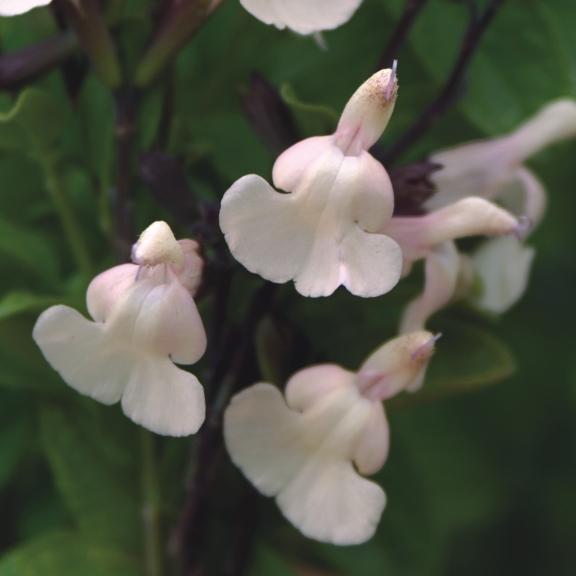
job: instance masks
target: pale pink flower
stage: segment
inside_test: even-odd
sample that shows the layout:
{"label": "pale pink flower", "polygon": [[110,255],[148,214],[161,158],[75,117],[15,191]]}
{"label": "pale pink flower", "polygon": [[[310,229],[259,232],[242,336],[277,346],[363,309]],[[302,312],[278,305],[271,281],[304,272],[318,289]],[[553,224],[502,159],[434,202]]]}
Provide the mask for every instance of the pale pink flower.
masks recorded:
{"label": "pale pink flower", "polygon": [[342,284],[353,294],[365,297],[378,296],[390,291],[398,282],[402,269],[402,253],[397,243],[382,232],[390,221],[394,206],[392,186],[386,170],[368,151],[384,131],[393,111],[397,90],[396,76],[392,70],[384,70],[375,74],[358,89],[345,107],[334,135],[306,139],[287,150],[275,162],[272,179],[279,192],[258,175],[248,175],[235,182],[223,197],[220,215],[220,225],[233,256],[249,270],[272,282],[283,283],[293,280],[298,291],[305,296],[329,296]]}
{"label": "pale pink flower", "polygon": [[430,358],[434,350],[435,338],[429,332],[416,332],[387,342],[372,354],[355,373],[334,365],[318,365],[299,371],[288,381],[284,397],[276,387],[263,383],[257,384],[236,395],[225,412],[224,431],[226,445],[233,461],[261,493],[275,498],[283,514],[307,537],[340,545],[358,544],[367,541],[374,534],[386,502],[385,492],[378,485],[362,476],[377,473],[386,461],[389,449],[389,428],[382,402],[405,390],[414,390],[420,387]]}
{"label": "pale pink flower", "polygon": [[0,16],[16,16],[27,12],[37,7],[45,6],[51,3],[52,0],[0,0]]}
{"label": "pale pink flower", "polygon": [[166,222],[155,222],[144,231],[133,250],[133,264],[124,264],[103,272],[92,281],[87,292],[87,307],[93,321],[89,321],[75,310],[66,306],[53,306],[40,316],[34,328],[33,337],[49,363],[73,389],[98,401],[109,405],[121,401],[124,413],[135,422],[159,434],[181,436],[195,433],[204,421],[205,405],[203,388],[195,376],[173,364],[193,364],[201,358],[206,349],[206,334],[193,298],[200,281],[203,265],[195,241],[187,240],[176,241]]}

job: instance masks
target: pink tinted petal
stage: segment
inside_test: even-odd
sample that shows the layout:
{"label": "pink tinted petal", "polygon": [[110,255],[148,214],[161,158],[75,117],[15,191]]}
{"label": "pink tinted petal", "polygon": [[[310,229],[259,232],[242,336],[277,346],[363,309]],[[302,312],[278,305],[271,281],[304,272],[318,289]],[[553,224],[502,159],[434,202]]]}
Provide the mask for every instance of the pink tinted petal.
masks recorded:
{"label": "pink tinted petal", "polygon": [[45,6],[51,3],[52,0],[0,0],[0,16],[16,16],[27,12],[35,8]]}
{"label": "pink tinted petal", "polygon": [[327,150],[333,147],[332,136],[311,137],[298,143],[289,148],[278,157],[273,168],[273,180],[274,186],[283,191],[291,192],[295,190],[302,181],[305,173],[311,165],[321,157]]}
{"label": "pink tinted petal", "polygon": [[125,295],[135,282],[138,272],[139,266],[132,264],[123,264],[110,269],[96,276],[89,285],[87,293],[87,304],[88,310],[93,319],[98,322],[105,322],[110,315],[114,307]]}
{"label": "pink tinted petal", "polygon": [[354,451],[354,461],[360,473],[364,475],[371,475],[376,473],[382,468],[386,461],[389,453],[390,439],[390,435],[388,423],[382,403],[374,403],[370,417],[365,430]]}
{"label": "pink tinted petal", "polygon": [[454,295],[457,285],[460,267],[460,258],[455,246],[451,241],[438,246],[427,256],[425,264],[425,283],[423,292],[416,299],[409,303],[402,317],[400,332],[407,333],[424,329],[426,323],[431,316],[448,304]]}
{"label": "pink tinted petal", "polygon": [[289,380],[286,386],[285,396],[287,404],[291,409],[303,412],[309,409],[316,403],[324,398],[329,393],[337,388],[343,388],[354,385],[354,374],[336,365],[328,364],[324,364],[311,367],[301,370],[293,375]]}
{"label": "pink tinted petal", "polygon": [[174,267],[180,283],[188,289],[192,296],[196,295],[202,281],[204,266],[204,262],[200,254],[200,247],[196,241],[189,239],[183,239],[178,241],[184,255],[183,265],[179,267]]}
{"label": "pink tinted petal", "polygon": [[513,233],[519,229],[519,221],[507,211],[484,199],[475,197],[468,197],[424,216],[412,217],[393,217],[390,224],[386,229],[386,233],[397,241],[401,246],[405,256],[410,260],[416,260],[426,256],[433,247],[445,242],[465,237],[482,235],[487,236],[496,236]]}

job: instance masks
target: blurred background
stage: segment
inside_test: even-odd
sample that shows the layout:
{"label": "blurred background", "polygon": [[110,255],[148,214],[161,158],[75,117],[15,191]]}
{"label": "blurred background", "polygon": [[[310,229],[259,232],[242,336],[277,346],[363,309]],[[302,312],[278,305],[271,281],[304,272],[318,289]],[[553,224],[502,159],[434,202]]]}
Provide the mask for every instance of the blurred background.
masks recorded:
{"label": "blurred background", "polygon": [[[0,576],[127,576],[145,574],[147,512],[151,501],[160,527],[167,574],[177,573],[181,554],[175,541],[186,493],[201,467],[207,467],[201,509],[188,546],[199,574],[267,576],[381,576],[570,575],[576,574],[576,342],[575,337],[576,141],[556,145],[529,162],[549,190],[549,212],[531,240],[537,251],[531,281],[524,299],[504,316],[492,319],[457,305],[435,317],[432,327],[444,333],[423,395],[389,405],[392,439],[391,457],[377,479],[387,492],[388,505],[375,539],[364,545],[344,549],[308,541],[288,525],[272,502],[256,495],[227,459],[216,434],[209,462],[199,454],[202,439],[154,439],[154,491],[144,459],[142,432],[114,407],[103,407],[74,393],[50,370],[30,337],[34,322],[41,310],[55,303],[67,303],[85,312],[84,295],[90,278],[115,263],[118,251],[116,202],[119,189],[128,190],[127,211],[135,231],[158,219],[165,219],[179,232],[205,241],[209,268],[200,307],[208,326],[217,325],[220,308],[227,307],[230,324],[241,322],[251,296],[262,284],[223,255],[214,214],[220,197],[235,179],[250,172],[269,177],[273,160],[295,133],[300,137],[330,132],[346,99],[377,67],[406,6],[404,0],[366,0],[350,23],[324,35],[325,49],[313,39],[269,28],[246,13],[236,0],[225,0],[158,78],[137,93],[109,89],[72,36],[61,37],[68,25],[59,4],[0,22]],[[572,0],[504,0],[481,38],[445,113],[396,161],[396,167],[421,160],[437,149],[511,130],[551,99],[576,96],[576,3]],[[341,291],[326,300],[304,300],[289,285],[282,287],[272,314],[244,338],[254,338],[260,362],[249,374],[278,380],[313,360],[329,360],[353,369],[376,345],[393,336],[402,307],[422,284],[418,273],[387,297],[361,301]],[[400,89],[395,115],[381,142],[384,149],[394,143],[441,91],[477,22],[469,19],[493,3],[462,0],[429,0],[398,49]],[[103,8],[124,70],[134,70],[152,38],[161,4],[147,0],[109,0]],[[21,78],[22,50],[59,37],[61,54],[43,73]],[[195,372],[206,380],[217,339]],[[231,280],[230,298],[222,303],[215,289],[224,278]],[[128,101],[129,148],[122,136]]]}

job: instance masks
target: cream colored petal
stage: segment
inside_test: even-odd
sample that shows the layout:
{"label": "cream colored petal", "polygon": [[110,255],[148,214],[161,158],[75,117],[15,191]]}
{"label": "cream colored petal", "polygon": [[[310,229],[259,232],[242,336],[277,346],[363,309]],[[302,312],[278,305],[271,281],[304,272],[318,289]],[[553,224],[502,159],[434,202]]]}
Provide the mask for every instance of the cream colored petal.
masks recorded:
{"label": "cream colored petal", "polygon": [[520,300],[526,290],[535,253],[534,249],[526,246],[515,237],[504,237],[485,242],[476,252],[473,256],[473,264],[482,284],[482,290],[475,302],[479,307],[494,314],[501,314],[505,312]]}
{"label": "cream colored petal", "polygon": [[368,424],[354,451],[354,461],[360,473],[364,475],[372,475],[379,471],[383,466],[388,458],[390,443],[390,434],[389,427],[382,403],[374,403]]}
{"label": "cream colored petal", "polygon": [[142,233],[132,250],[132,259],[134,263],[146,266],[154,266],[162,264],[171,264],[179,266],[183,264],[184,255],[181,247],[167,223],[163,221],[156,221],[146,228]]}
{"label": "cream colored petal", "polygon": [[245,390],[234,397],[226,410],[224,418],[224,439],[231,459],[260,492],[268,496],[272,496],[278,494],[303,465],[307,457],[307,452],[301,441],[301,428],[303,420],[301,415],[288,409],[279,390],[268,384],[257,384]]}
{"label": "cream colored petal", "polygon": [[249,175],[238,180],[226,193],[222,200],[220,215],[220,226],[225,235],[230,250],[235,258],[249,270],[273,282],[282,283],[294,278],[312,245],[314,229],[310,221],[315,215],[302,214],[299,202],[292,194],[279,194],[263,179],[255,175]]}
{"label": "cream colored petal", "polygon": [[103,325],[88,321],[76,311],[66,306],[54,306],[45,311],[39,318],[34,328],[33,337],[48,362],[61,376],[66,383],[79,392],[105,404],[113,404],[119,401],[126,385],[134,362],[134,357],[129,349],[116,346],[108,338]]}
{"label": "cream colored petal", "polygon": [[162,356],[169,356],[175,362],[181,364],[192,364],[198,361],[203,355],[206,349],[207,341],[205,330],[195,303],[189,292],[177,280],[151,288],[145,296],[135,318],[133,336],[134,342]]}
{"label": "cream colored petal", "polygon": [[273,182],[275,187],[283,191],[292,192],[300,185],[306,172],[327,150],[333,147],[333,136],[322,136],[309,138],[299,142],[289,148],[278,157],[273,168]]}
{"label": "cream colored petal", "polygon": [[309,538],[338,545],[350,545],[363,543],[369,540],[374,534],[386,503],[386,498],[383,491],[377,484],[362,477],[356,472],[350,462],[324,459],[320,456],[308,464],[278,497],[277,502],[284,515]]}
{"label": "cream colored petal", "polygon": [[460,257],[453,242],[446,242],[435,248],[426,258],[425,267],[424,290],[419,296],[408,304],[402,316],[400,332],[407,333],[424,329],[429,318],[448,304],[454,295],[457,287],[460,268]]}
{"label": "cream colored petal", "polygon": [[395,70],[389,69],[379,70],[374,74],[358,88],[348,102],[341,116],[335,135],[335,143],[348,155],[358,155],[372,147],[379,139],[389,122],[393,112],[398,92],[398,84]]}
{"label": "cream colored petal", "polygon": [[287,403],[290,408],[302,412],[308,410],[315,404],[320,401],[329,393],[337,388],[343,388],[356,385],[354,383],[355,374],[336,365],[330,364],[324,364],[306,368],[295,373],[289,380],[286,386],[285,394]]}
{"label": "cream colored petal", "polygon": [[319,31],[337,28],[349,20],[363,0],[291,0],[287,2],[283,0],[240,0],[243,7],[257,18],[267,24],[271,24],[282,30],[286,27],[300,34],[309,34]]}
{"label": "cream colored petal", "polygon": [[205,401],[203,388],[195,376],[175,366],[169,359],[145,355],[141,355],[133,365],[122,399],[122,407],[125,414],[136,423],[160,435],[181,437],[196,433],[205,420]]}
{"label": "cream colored petal", "polygon": [[0,16],[16,16],[27,12],[35,8],[48,5],[53,0],[0,0]]}
{"label": "cream colored petal", "polygon": [[139,267],[134,264],[124,264],[112,268],[103,272],[94,278],[88,287],[87,296],[87,304],[88,310],[92,318],[98,322],[104,322],[110,315],[115,305],[123,298],[134,283],[137,277]]}

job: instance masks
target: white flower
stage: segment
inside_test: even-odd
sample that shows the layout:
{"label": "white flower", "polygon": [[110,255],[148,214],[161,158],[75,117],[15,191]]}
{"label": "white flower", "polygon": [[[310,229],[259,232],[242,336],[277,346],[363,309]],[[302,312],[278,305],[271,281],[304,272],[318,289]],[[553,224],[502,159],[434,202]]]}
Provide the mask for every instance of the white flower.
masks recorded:
{"label": "white flower", "polygon": [[201,358],[206,348],[206,335],[192,295],[198,287],[203,266],[196,243],[188,239],[177,242],[166,222],[156,222],[145,230],[133,250],[134,263],[117,266],[97,276],[87,290],[87,308],[94,321],[87,320],[75,310],[65,306],[53,306],[40,316],[34,328],[33,337],[49,363],[72,388],[105,404],[113,404],[121,400],[124,413],[135,422],[159,434],[181,436],[195,433],[204,421],[205,405],[203,389],[195,376],[177,367],[174,363],[193,364]]}
{"label": "white flower", "polygon": [[337,28],[349,20],[361,4],[363,0],[240,0],[243,7],[254,16],[265,23],[273,25],[280,29],[288,28],[300,34],[311,34],[315,32]]}
{"label": "white flower", "polygon": [[305,535],[314,539],[340,545],[358,544],[370,539],[375,531],[386,502],[385,494],[380,487],[362,476],[376,473],[385,464],[389,448],[389,429],[382,403],[403,390],[414,390],[421,385],[428,362],[434,350],[434,338],[429,332],[418,332],[397,338],[385,344],[368,358],[356,374],[335,365],[319,365],[297,372],[287,383],[285,397],[272,385],[259,383],[236,395],[225,412],[224,431],[226,445],[233,461],[262,494],[275,497],[283,514]]}
{"label": "white flower", "polygon": [[0,0],[0,16],[14,16],[23,14],[37,7],[45,6],[51,3],[52,0]]}
{"label": "white flower", "polygon": [[283,283],[294,279],[297,291],[306,296],[329,296],[342,284],[353,294],[365,297],[378,296],[390,291],[401,277],[402,255],[398,243],[382,233],[392,216],[394,205],[392,186],[385,168],[369,154],[368,149],[376,142],[388,123],[395,103],[397,86],[393,70],[384,70],[375,74],[356,91],[345,108],[335,135],[309,138],[290,148],[277,159],[273,172],[274,185],[287,193],[277,191],[258,175],[248,175],[237,181],[224,195],[220,215],[220,224],[233,256],[249,270],[272,282]]}

